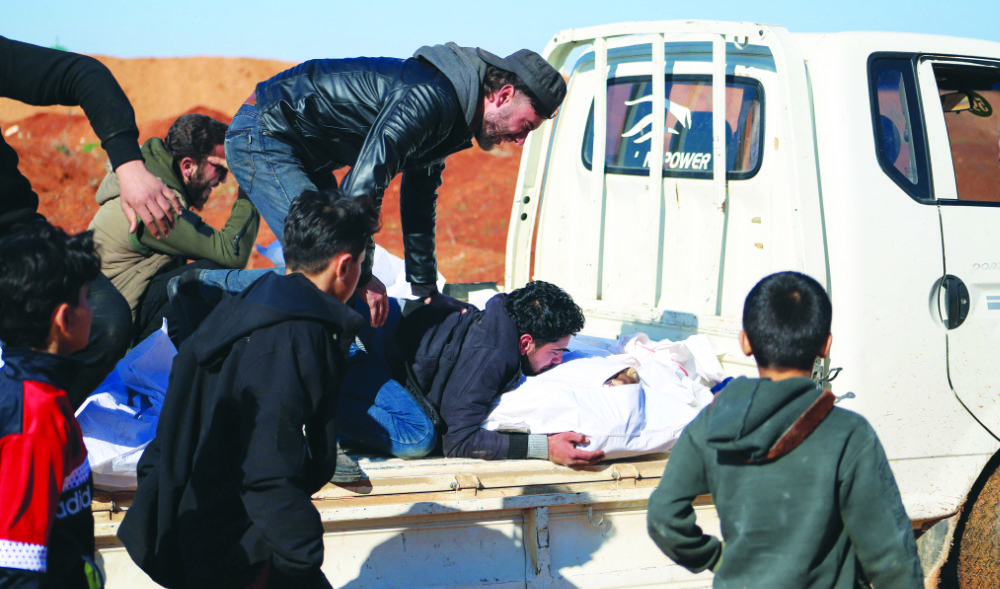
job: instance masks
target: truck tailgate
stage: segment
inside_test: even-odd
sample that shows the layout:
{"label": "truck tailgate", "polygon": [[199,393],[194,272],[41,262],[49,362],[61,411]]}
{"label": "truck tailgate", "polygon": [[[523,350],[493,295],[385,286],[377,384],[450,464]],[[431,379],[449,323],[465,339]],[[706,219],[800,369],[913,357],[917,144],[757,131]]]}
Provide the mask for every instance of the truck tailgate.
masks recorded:
{"label": "truck tailgate", "polygon": [[[324,523],[326,555],[323,571],[334,586],[355,587],[385,586],[514,587],[537,586],[615,587],[653,585],[682,581],[682,586],[710,587],[711,575],[692,576],[663,556],[645,533],[646,500],[661,478],[667,455],[655,455],[611,462],[577,470],[537,460],[490,461],[438,458],[411,460],[363,457],[358,461],[370,480],[350,485],[327,485],[312,497]],[[132,498],[131,492],[97,493],[93,504],[98,552],[109,579],[108,587],[156,587],[131,561],[114,534]],[[708,496],[696,503],[702,525],[717,534],[717,524]]]}

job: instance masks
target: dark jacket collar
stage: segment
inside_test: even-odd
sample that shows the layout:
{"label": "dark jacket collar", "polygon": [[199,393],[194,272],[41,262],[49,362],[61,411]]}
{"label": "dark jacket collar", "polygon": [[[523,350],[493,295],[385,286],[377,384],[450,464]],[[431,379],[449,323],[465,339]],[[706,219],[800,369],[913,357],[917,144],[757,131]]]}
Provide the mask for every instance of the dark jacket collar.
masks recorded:
{"label": "dark jacket collar", "polygon": [[364,319],[355,311],[331,296],[321,291],[302,274],[296,273],[284,276],[273,273],[267,273],[237,297],[225,295],[222,302],[212,311],[201,325],[192,335],[193,351],[199,361],[203,361],[236,341],[260,329],[290,320],[309,320],[325,324],[335,333],[343,352],[346,353],[356,334],[364,326]]}
{"label": "dark jacket collar", "polygon": [[59,389],[65,391],[71,383],[82,366],[81,362],[71,357],[33,350],[28,348],[3,348],[3,355],[4,365],[1,372],[11,380],[40,382],[50,384]]}

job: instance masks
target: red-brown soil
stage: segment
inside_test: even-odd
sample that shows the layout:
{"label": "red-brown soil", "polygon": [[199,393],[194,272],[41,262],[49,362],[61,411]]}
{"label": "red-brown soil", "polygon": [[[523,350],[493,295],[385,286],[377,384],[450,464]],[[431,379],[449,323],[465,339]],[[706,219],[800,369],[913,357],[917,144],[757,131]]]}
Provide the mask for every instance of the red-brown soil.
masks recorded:
{"label": "red-brown soil", "polygon": [[[503,277],[504,249],[521,148],[507,145],[489,154],[475,148],[454,155],[447,159],[443,185],[439,191],[437,218],[437,254],[440,270],[450,282],[501,281]],[[40,210],[52,222],[72,232],[85,230],[97,208],[93,195],[105,172],[106,156],[81,109],[60,106],[39,108],[0,98],[0,127],[20,157],[20,170],[28,177],[40,198]],[[212,116],[227,123],[258,82],[288,67],[290,63],[263,60],[218,58],[148,59],[121,59],[96,57],[113,71],[134,106],[142,141],[154,136],[162,137],[173,120],[181,114],[196,112]],[[382,208],[383,228],[375,241],[398,256],[403,255],[398,203],[399,178],[395,179],[386,192]],[[222,227],[236,193],[235,181],[231,179],[216,190],[201,214],[211,225]],[[263,226],[257,243],[267,245],[275,239],[272,232]],[[271,264],[255,253],[249,267],[263,267]]]}

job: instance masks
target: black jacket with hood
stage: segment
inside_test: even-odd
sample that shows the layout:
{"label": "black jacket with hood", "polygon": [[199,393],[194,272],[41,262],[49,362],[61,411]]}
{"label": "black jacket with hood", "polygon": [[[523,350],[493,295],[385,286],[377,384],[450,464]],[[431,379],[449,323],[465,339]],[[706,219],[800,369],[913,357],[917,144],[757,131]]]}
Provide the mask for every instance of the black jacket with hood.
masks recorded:
{"label": "black jacket with hood", "polygon": [[[729,383],[685,429],[672,450],[660,483],[647,502],[649,535],[670,558],[694,572],[713,568],[715,588],[822,588],[853,589],[861,571],[875,588],[917,589],[924,586],[913,531],[883,449],[874,430],[862,416],[835,406],[799,444],[785,454],[767,459],[768,454],[823,393],[810,378],[779,380],[739,378]],[[724,544],[698,527],[691,501],[704,493],[711,493],[719,517]]]}
{"label": "black jacket with hood", "polygon": [[402,320],[397,336],[412,385],[425,395],[441,417],[443,451],[445,456],[478,458],[491,460],[527,458],[528,434],[507,434],[480,428],[491,410],[494,399],[518,384],[522,378],[521,355],[518,348],[519,334],[515,323],[505,310],[506,295],[500,293],[489,300],[482,311],[474,309],[461,313],[432,306],[422,306]]}
{"label": "black jacket with hood", "polygon": [[[436,199],[446,156],[471,147],[472,127],[486,66],[473,49],[451,44],[422,47],[412,59],[380,58],[331,59],[311,60],[298,65],[258,84],[255,91],[256,107],[263,125],[274,137],[292,146],[310,177],[328,178],[332,170],[351,166],[340,187],[350,197],[373,196],[379,203],[390,181],[401,172],[400,207],[405,253],[406,276],[409,283],[436,290],[437,270],[435,252]],[[374,245],[371,241],[360,284],[365,284],[370,276]],[[431,294],[416,288],[415,294]]]}
{"label": "black jacket with hood", "polygon": [[322,577],[323,547],[321,518],[309,498],[330,479],[336,464],[336,406],[348,349],[363,321],[360,315],[318,289],[301,274],[284,276],[268,273],[238,297],[227,296],[183,344],[175,360],[155,439],[145,450],[138,467],[139,483],[135,499],[117,533],[134,561],[156,581],[165,586],[225,586],[268,558],[280,574],[301,580],[295,585],[306,587]]}

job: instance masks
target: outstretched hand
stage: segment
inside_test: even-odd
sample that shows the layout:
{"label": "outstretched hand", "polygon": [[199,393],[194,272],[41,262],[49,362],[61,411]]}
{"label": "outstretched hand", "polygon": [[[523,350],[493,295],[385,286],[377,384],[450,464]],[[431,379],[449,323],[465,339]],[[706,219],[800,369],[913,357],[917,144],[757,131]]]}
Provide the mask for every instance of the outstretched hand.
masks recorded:
{"label": "outstretched hand", "polygon": [[366,302],[371,312],[370,321],[371,327],[376,328],[381,327],[385,322],[389,313],[389,306],[388,297],[385,285],[376,277],[373,275],[366,285],[358,287],[355,293]]}
{"label": "outstretched hand", "polygon": [[549,459],[553,463],[572,467],[592,465],[604,458],[604,452],[600,450],[592,451],[581,450],[576,446],[588,444],[589,440],[585,435],[574,432],[564,432],[548,435]]}
{"label": "outstretched hand", "polygon": [[119,181],[121,196],[121,206],[128,220],[130,233],[134,233],[138,226],[137,218],[142,220],[148,231],[156,238],[166,237],[175,222],[175,214],[179,215],[182,209],[176,195],[156,177],[147,170],[142,160],[134,160],[121,164],[115,171]]}

